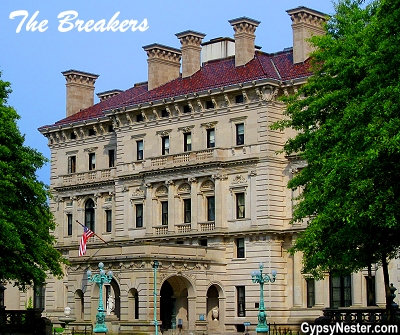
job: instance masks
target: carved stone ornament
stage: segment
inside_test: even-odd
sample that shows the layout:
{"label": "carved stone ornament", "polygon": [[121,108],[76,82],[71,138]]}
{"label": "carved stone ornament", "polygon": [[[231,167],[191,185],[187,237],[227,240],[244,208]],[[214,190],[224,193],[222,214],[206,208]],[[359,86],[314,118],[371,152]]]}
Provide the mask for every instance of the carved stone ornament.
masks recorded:
{"label": "carved stone ornament", "polygon": [[207,180],[202,183],[200,188],[202,192],[203,191],[210,190],[214,190],[215,185],[214,184],[211,180]]}
{"label": "carved stone ornament", "polygon": [[232,182],[232,184],[240,184],[247,183],[247,180],[242,176],[244,175],[238,175],[236,176],[235,176]]}
{"label": "carved stone ornament", "polygon": [[190,185],[188,183],[184,183],[179,186],[178,191],[179,194],[184,193],[190,193],[191,189]]}
{"label": "carved stone ornament", "polygon": [[168,190],[166,186],[162,185],[163,186],[158,187],[155,193],[156,196],[164,196],[168,194]]}

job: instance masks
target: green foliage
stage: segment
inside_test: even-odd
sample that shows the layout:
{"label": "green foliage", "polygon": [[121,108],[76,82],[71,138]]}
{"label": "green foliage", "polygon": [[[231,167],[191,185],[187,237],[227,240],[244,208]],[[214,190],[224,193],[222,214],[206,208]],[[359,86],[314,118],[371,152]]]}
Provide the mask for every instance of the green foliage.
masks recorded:
{"label": "green foliage", "polygon": [[363,1],[341,0],[335,6],[336,12],[326,25],[326,35],[312,38],[312,43],[318,48],[313,54],[313,76],[296,95],[286,98],[288,119],[273,124],[274,129],[294,128],[299,134],[285,142],[284,152],[289,155],[297,154],[309,164],[289,182],[288,187],[294,189],[301,187],[302,191],[294,210],[293,221],[307,220],[307,228],[298,238],[291,252],[302,251],[304,255],[304,271],[319,279],[325,271],[342,274],[359,270],[370,264],[384,262],[397,254],[400,244],[400,225],[399,221],[400,195],[400,114],[400,10],[398,1],[388,0],[376,0],[362,6]]}
{"label": "green foliage", "polygon": [[48,204],[48,188],[36,178],[36,170],[42,167],[46,161],[45,157],[35,150],[24,145],[24,139],[17,126],[18,114],[13,108],[7,105],[7,97],[11,93],[10,83],[0,80],[0,281],[13,281],[19,288],[24,289],[28,286],[35,284],[41,285],[49,274],[59,277],[63,275],[61,265],[63,259],[60,253],[54,249],[55,238],[49,233],[56,227]]}
{"label": "green foliage", "polygon": [[33,307],[33,301],[32,297],[29,297],[28,301],[25,303],[25,309],[32,309]]}

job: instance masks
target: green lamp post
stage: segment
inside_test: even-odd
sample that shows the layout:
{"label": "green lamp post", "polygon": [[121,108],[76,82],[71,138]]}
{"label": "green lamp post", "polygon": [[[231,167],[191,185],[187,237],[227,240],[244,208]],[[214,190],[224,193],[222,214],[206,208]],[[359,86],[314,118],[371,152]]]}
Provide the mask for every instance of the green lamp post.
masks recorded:
{"label": "green lamp post", "polygon": [[103,270],[104,265],[101,261],[98,265],[100,270],[99,274],[92,275],[92,272],[89,270],[87,271],[88,281],[94,283],[98,284],[99,288],[99,296],[98,311],[96,315],[96,325],[93,331],[96,333],[103,333],[108,331],[105,322],[105,317],[103,301],[103,283],[110,283],[113,275],[112,271],[110,271],[106,274],[105,270]]}
{"label": "green lamp post", "polygon": [[156,259],[153,263],[153,267],[154,283],[154,289],[153,293],[154,301],[154,321],[155,331],[155,335],[158,335],[158,329],[157,310],[157,290],[156,283],[157,285],[156,278],[157,270],[159,266],[159,263]]}
{"label": "green lamp post", "polygon": [[271,282],[271,283],[275,282],[276,274],[277,274],[276,270],[271,270],[271,276],[267,274],[263,274],[263,270],[264,266],[262,262],[259,265],[259,271],[255,270],[251,272],[251,275],[253,283],[259,283],[260,287],[260,298],[258,318],[258,324],[256,328],[256,333],[267,333],[269,330],[266,320],[267,316],[265,312],[264,299],[263,287],[264,283]]}

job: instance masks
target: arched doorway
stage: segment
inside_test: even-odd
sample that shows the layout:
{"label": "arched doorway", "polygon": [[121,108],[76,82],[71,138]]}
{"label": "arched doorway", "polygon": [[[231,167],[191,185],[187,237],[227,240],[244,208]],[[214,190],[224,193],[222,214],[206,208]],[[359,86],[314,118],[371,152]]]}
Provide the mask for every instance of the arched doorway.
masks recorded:
{"label": "arched doorway", "polygon": [[75,291],[74,298],[74,306],[75,310],[74,313],[78,321],[80,321],[84,319],[84,295],[82,291],[82,290],[79,289]]}
{"label": "arched doorway", "polygon": [[[173,276],[164,281],[161,287],[160,294],[160,312],[161,330],[176,329],[181,326],[183,330],[189,329],[190,316],[189,318],[190,311],[188,295],[190,290],[192,296],[194,296],[193,289],[191,283],[185,278],[181,276]],[[194,311],[196,306],[191,306]],[[194,305],[194,297],[192,299]]]}

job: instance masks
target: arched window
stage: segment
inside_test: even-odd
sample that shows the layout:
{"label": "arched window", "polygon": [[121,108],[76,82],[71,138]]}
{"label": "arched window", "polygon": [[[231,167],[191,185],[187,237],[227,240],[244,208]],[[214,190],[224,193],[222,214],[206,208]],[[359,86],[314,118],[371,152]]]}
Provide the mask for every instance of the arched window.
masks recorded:
{"label": "arched window", "polygon": [[85,205],[85,226],[89,228],[90,230],[95,231],[95,213],[94,209],[95,209],[94,201],[92,199],[88,199]]}

